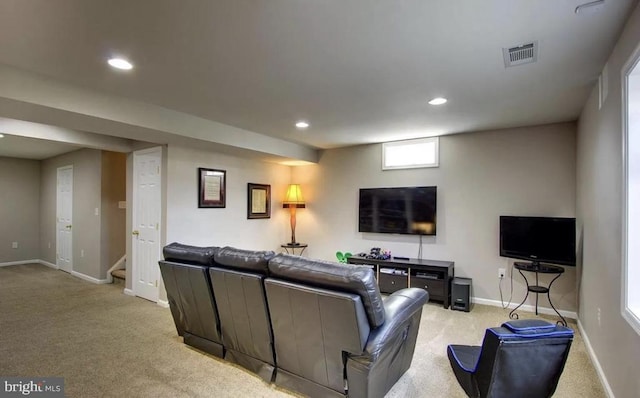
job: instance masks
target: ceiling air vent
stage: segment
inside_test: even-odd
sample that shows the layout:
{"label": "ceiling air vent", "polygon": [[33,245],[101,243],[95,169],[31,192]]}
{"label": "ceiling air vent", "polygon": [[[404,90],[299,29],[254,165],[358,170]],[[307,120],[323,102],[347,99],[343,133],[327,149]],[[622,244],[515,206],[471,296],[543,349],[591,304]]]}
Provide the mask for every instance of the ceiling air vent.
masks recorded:
{"label": "ceiling air vent", "polygon": [[503,48],[503,52],[505,67],[511,67],[529,63],[536,62],[538,53],[538,45],[536,40],[534,42],[526,44],[509,48]]}

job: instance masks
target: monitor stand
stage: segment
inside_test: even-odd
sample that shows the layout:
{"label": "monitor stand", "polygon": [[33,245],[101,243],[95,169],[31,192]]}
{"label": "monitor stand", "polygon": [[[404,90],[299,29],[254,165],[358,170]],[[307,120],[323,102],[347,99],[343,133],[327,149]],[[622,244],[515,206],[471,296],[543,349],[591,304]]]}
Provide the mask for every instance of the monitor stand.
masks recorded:
{"label": "monitor stand", "polygon": [[[547,294],[549,303],[556,313],[562,320],[558,322],[566,326],[567,324],[566,320],[558,311],[553,304],[550,295],[550,291],[552,284],[566,271],[562,267],[551,265],[544,265],[536,261],[531,263],[523,262],[514,262],[514,266],[522,276],[527,286],[527,291],[525,296],[521,303],[510,312],[509,317],[512,319],[518,319],[519,317],[516,310],[523,305],[526,301],[530,292],[535,293],[536,295],[535,314],[538,315],[538,298],[539,294]],[[541,286],[539,283],[539,274],[554,274],[556,275],[547,286]],[[530,284],[523,271],[535,273],[535,284]]]}

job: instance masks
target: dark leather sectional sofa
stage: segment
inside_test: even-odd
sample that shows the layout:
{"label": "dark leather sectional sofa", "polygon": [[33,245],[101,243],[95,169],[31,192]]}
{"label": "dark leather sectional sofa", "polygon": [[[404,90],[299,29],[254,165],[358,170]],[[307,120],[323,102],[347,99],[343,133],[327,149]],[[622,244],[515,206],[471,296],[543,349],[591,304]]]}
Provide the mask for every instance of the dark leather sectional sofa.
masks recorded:
{"label": "dark leather sectional sofa", "polygon": [[382,299],[372,270],[367,267],[341,264],[264,251],[253,251],[224,247],[196,247],[173,243],[164,248],[164,259],[160,264],[172,315],[179,335],[183,336],[185,343],[213,355],[240,365],[260,376],[266,381],[311,397],[383,397],[410,366],[414,351],[423,305],[428,299],[427,291],[415,288],[404,289]]}

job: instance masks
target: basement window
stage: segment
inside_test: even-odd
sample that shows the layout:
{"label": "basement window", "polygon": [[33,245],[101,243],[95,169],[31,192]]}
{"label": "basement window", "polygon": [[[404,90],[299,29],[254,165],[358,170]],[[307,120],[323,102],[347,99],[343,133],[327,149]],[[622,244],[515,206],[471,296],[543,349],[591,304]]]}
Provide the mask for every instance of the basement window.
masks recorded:
{"label": "basement window", "polygon": [[622,315],[636,331],[640,335],[640,289],[636,288],[640,285],[640,248],[638,244],[640,240],[640,63],[640,45],[623,70],[623,87],[624,93],[623,100],[624,124],[623,150],[624,162],[623,168],[624,204],[622,209],[623,231],[623,282]]}
{"label": "basement window", "polygon": [[437,167],[439,166],[439,144],[438,137],[382,143],[382,169],[386,170]]}

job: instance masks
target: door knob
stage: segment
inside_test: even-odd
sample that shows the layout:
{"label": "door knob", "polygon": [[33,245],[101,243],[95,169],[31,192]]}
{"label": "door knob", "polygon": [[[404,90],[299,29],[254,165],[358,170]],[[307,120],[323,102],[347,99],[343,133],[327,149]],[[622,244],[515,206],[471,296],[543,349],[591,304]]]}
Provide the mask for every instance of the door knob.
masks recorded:
{"label": "door knob", "polygon": [[134,235],[138,236],[139,235],[139,231],[137,230],[135,230],[131,233]]}
{"label": "door knob", "polygon": [[66,225],[65,228],[67,229],[71,229],[72,227],[72,225]]}

